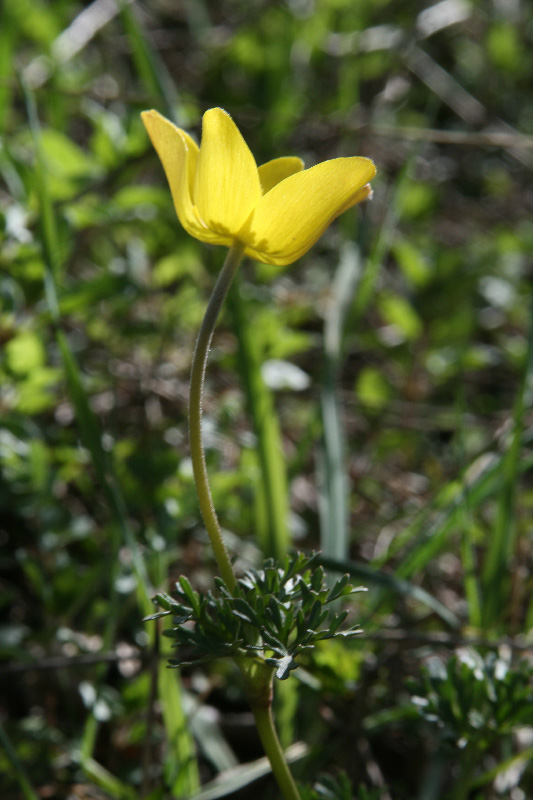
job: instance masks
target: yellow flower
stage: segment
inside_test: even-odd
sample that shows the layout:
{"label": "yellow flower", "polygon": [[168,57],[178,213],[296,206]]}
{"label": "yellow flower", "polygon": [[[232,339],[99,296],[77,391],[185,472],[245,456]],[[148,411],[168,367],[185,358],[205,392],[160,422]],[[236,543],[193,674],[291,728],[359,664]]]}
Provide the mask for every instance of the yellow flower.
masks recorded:
{"label": "yellow flower", "polygon": [[204,113],[201,147],[197,146],[191,137],[154,110],[143,112],[142,119],[165,170],[179,220],[189,234],[202,241],[231,247],[237,240],[245,245],[244,254],[267,264],[286,265],[301,257],[317,240],[336,217],[352,206],[367,198],[371,192],[369,182],[377,172],[371,160],[360,157],[336,158],[304,170],[302,161],[295,157],[277,158],[259,167],[231,117],[219,107]]}

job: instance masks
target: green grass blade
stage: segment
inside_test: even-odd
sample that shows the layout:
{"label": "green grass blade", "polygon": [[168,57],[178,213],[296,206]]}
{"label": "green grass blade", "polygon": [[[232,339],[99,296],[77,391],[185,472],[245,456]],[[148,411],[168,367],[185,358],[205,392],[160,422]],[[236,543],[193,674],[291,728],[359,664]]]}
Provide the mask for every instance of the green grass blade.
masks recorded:
{"label": "green grass blade", "polygon": [[325,318],[324,337],[324,369],[321,390],[321,407],[323,436],[320,456],[318,462],[319,507],[321,536],[321,548],[326,556],[341,561],[348,558],[349,548],[347,488],[344,445],[345,435],[338,398],[338,381],[343,355],[343,335],[346,316],[359,280],[362,268],[359,251],[351,242],[344,247],[334,278],[331,295]]}
{"label": "green grass blade", "polygon": [[86,776],[115,800],[135,800],[137,794],[134,789],[121,781],[92,758],[87,758],[83,760],[83,769]]}
{"label": "green grass blade", "polygon": [[[187,800],[218,800],[218,798],[233,796],[235,792],[248,786],[255,781],[271,772],[271,767],[266,757],[262,757],[250,763],[244,764],[219,775],[215,780],[203,787],[201,791],[193,796],[187,798]],[[309,750],[303,742],[296,742],[284,752],[287,763],[292,763],[304,757]]]}
{"label": "green grass blade", "polygon": [[[157,680],[158,686],[158,694],[161,700],[162,713],[169,749],[166,760],[167,766],[167,780],[175,797],[182,797],[187,794],[196,792],[200,784],[195,749],[190,732],[182,698],[182,689],[178,670],[167,668],[165,660],[159,660]],[[160,640],[163,654],[170,656],[172,652],[170,640],[162,636]]]}
{"label": "green grass blade", "polygon": [[395,575],[383,572],[371,566],[351,561],[340,561],[320,555],[317,560],[324,568],[346,573],[364,583],[381,588],[388,592],[401,595],[405,597],[409,597],[426,606],[439,616],[446,624],[455,629],[461,627],[458,618],[433,596],[418,586],[413,585],[409,581],[399,578]]}
{"label": "green grass blade", "polygon": [[[381,265],[390,246],[393,232],[396,226],[399,214],[398,199],[408,178],[409,161],[391,193],[391,200],[386,205],[388,211],[377,235],[363,270],[360,253],[351,243],[346,246],[335,276],[332,301],[325,320],[325,365],[321,391],[321,409],[323,436],[323,447],[318,462],[319,510],[321,521],[321,546],[325,553],[337,559],[347,558],[349,546],[346,473],[344,461],[344,435],[336,388],[338,374],[342,359],[344,335],[346,330],[354,328],[371,301],[376,285]],[[360,241],[363,248],[370,230],[368,208],[362,207]]]}
{"label": "green grass blade", "polygon": [[482,617],[482,606],[474,541],[472,535],[473,525],[469,508],[469,501],[467,492],[465,492],[463,505],[459,507],[459,521],[461,532],[461,539],[460,544],[464,578],[465,594],[470,624],[476,628],[480,628]]}
{"label": "green grass blade", "polygon": [[235,754],[223,735],[218,718],[213,716],[209,707],[204,705],[201,698],[188,693],[185,697],[186,711],[190,726],[194,733],[198,747],[204,757],[218,773],[235,768],[239,763]]}
{"label": "green grass blade", "polygon": [[[432,559],[442,552],[447,545],[449,537],[460,529],[463,511],[464,491],[462,485],[467,481],[469,501],[471,509],[477,508],[488,499],[495,496],[500,488],[500,479],[503,456],[493,454],[486,462],[476,469],[476,476],[470,477],[468,469],[459,480],[456,495],[443,509],[439,508],[441,502],[438,498],[433,507],[423,512],[397,536],[394,544],[385,557],[375,564],[383,562],[412,542],[411,550],[403,558],[397,572],[397,576],[408,579],[422,571]],[[533,456],[523,460],[520,465],[520,474],[526,472],[533,464]],[[525,436],[524,443],[532,438]]]}
{"label": "green grass blade", "polygon": [[289,544],[288,515],[288,496],[286,467],[278,419],[275,410],[273,398],[261,375],[261,356],[257,344],[257,340],[253,338],[249,322],[250,314],[245,300],[239,290],[238,278],[228,297],[228,304],[239,345],[238,358],[240,375],[247,398],[249,411],[257,438],[257,448],[261,478],[261,482],[257,489],[260,495],[260,504],[264,512],[265,525],[260,539],[260,545],[265,555],[281,559],[286,554]]}
{"label": "green grass blade", "polygon": [[533,760],[533,747],[529,747],[502,761],[498,764],[474,779],[471,784],[471,789],[474,790],[493,782],[497,776],[505,772],[510,772],[514,769],[520,770]]}
{"label": "green grass blade", "polygon": [[7,123],[8,117],[8,112],[11,106],[12,88],[15,76],[13,70],[14,57],[16,50],[16,43],[18,39],[18,32],[17,27],[12,17],[12,13],[5,3],[0,9],[0,134],[2,134]]}
{"label": "green grass blade", "polygon": [[[473,534],[474,530],[474,525],[469,493],[469,487],[467,482],[462,483],[462,493],[463,503],[459,506],[460,544],[464,578],[465,594],[470,624],[475,628],[479,628],[481,624],[481,599],[476,554],[476,548]],[[466,433],[464,425],[466,406],[464,392],[464,381],[459,381],[457,404],[457,444],[459,463],[464,465],[466,461]]]}
{"label": "green grass blade", "polygon": [[184,127],[187,123],[187,119],[182,115],[180,99],[174,83],[160,55],[151,45],[135,16],[135,10],[128,4],[123,4],[120,13],[123,25],[131,46],[133,60],[139,76],[153,101],[161,100],[165,106],[164,111],[176,124]]}
{"label": "green grass blade", "polygon": [[524,428],[524,414],[531,405],[533,394],[533,301],[531,307],[531,320],[522,379],[516,400],[513,415],[513,425],[508,448],[502,462],[497,518],[494,532],[489,538],[482,580],[484,598],[483,621],[486,628],[490,627],[508,606],[510,586],[510,560],[515,550],[515,507],[521,469],[522,435]]}

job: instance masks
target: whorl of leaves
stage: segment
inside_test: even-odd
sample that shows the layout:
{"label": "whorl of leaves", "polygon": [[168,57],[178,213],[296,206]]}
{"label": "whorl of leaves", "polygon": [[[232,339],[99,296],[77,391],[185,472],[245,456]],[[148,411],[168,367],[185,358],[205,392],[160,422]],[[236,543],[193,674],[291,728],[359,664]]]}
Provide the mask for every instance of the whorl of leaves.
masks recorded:
{"label": "whorl of leaves", "polygon": [[339,630],[347,615],[347,611],[336,612],[327,606],[338,599],[359,591],[365,591],[363,587],[353,588],[348,582],[348,575],[343,576],[331,588],[326,585],[324,571],[321,566],[315,566],[316,555],[310,557],[299,553],[286,558],[281,568],[270,558],[261,570],[249,570],[238,580],[236,590],[232,593],[221,578],[215,578],[218,594],[209,591],[202,595],[193,589],[185,576],[181,576],[172,595],[164,593],[157,594],[153,601],[163,610],[146,619],[156,619],[163,616],[172,616],[173,627],[163,633],[175,640],[176,647],[186,647],[189,651],[187,659],[177,659],[170,661],[171,666],[181,666],[222,657],[246,657],[260,660],[275,667],[277,677],[283,681],[297,665],[295,659],[298,654],[313,647],[319,640],[357,635],[362,631],[357,626],[343,631]]}

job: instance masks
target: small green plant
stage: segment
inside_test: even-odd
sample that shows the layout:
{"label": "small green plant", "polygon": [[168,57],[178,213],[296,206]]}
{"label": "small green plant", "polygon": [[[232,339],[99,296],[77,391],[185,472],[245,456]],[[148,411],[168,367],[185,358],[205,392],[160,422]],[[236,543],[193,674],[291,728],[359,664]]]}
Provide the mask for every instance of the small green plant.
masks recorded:
{"label": "small green plant", "polygon": [[228,246],[228,255],[217,280],[200,329],[192,361],[189,406],[189,428],[192,466],[200,508],[221,576],[216,582],[217,594],[209,592],[202,598],[182,576],[176,588],[176,596],[158,594],[155,602],[164,610],[153,616],[172,615],[175,627],[168,634],[180,644],[191,645],[193,661],[231,655],[243,672],[247,694],[264,749],[285,800],[301,800],[287,763],[272,719],[272,687],[274,674],[283,681],[296,666],[296,655],[322,639],[359,633],[359,628],[340,633],[339,629],[347,614],[331,612],[323,607],[353,591],[346,575],[328,590],[321,567],[312,572],[310,559],[298,554],[279,568],[270,560],[261,571],[250,572],[238,580],[231,563],[212,500],[202,439],[202,394],[210,344],[219,312],[244,255],[270,265],[289,265],[309,250],[335,217],[371,195],[370,181],[377,171],[369,158],[332,159],[305,171],[299,157],[277,158],[259,167],[230,116],[221,109],[211,109],[204,114],[201,147],[185,132],[154,111],[143,112],[143,121],[165,169],[178,217],[186,231],[200,241]]}
{"label": "small green plant", "polygon": [[513,668],[506,659],[493,652],[483,656],[472,648],[462,648],[445,664],[435,656],[429,660],[424,671],[423,694],[413,696],[413,701],[426,721],[437,726],[444,742],[462,748],[475,741],[479,750],[485,750],[501,736],[509,733],[519,725],[530,723],[533,700],[533,667],[525,660]]}
{"label": "small green plant", "polygon": [[[461,648],[445,663],[436,657],[430,658],[424,670],[422,684],[414,688],[413,701],[425,721],[436,730],[444,751],[459,758],[462,764],[459,783],[454,787],[453,800],[467,797],[474,785],[481,785],[509,766],[508,760],[513,750],[513,735],[521,728],[531,725],[533,701],[532,664],[524,660],[515,666],[493,651],[484,656],[472,648]],[[483,756],[491,751],[500,763],[498,768],[483,771]],[[531,756],[531,748],[525,753],[515,753],[514,758],[520,761]]]}

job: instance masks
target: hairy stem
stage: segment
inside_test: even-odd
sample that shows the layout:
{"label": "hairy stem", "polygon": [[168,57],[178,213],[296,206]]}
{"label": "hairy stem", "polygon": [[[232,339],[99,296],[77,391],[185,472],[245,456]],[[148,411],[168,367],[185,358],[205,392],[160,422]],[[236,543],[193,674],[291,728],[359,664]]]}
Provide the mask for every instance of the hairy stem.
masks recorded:
{"label": "hairy stem", "polygon": [[245,245],[236,241],[229,251],[212,293],[197,339],[192,362],[190,385],[189,412],[189,430],[191,457],[197,494],[201,512],[221,576],[232,592],[236,586],[236,581],[227,550],[223,540],[220,525],[214,507],[208,479],[201,429],[203,388],[208,355],[214,328],[224,300],[243,255]]}

